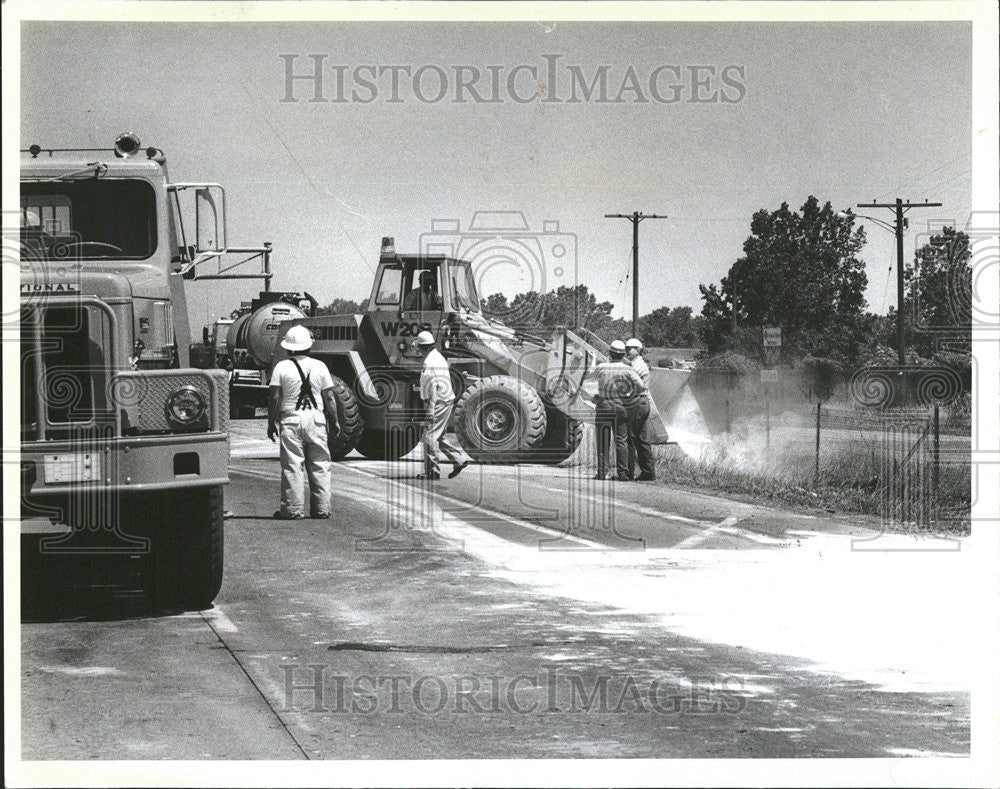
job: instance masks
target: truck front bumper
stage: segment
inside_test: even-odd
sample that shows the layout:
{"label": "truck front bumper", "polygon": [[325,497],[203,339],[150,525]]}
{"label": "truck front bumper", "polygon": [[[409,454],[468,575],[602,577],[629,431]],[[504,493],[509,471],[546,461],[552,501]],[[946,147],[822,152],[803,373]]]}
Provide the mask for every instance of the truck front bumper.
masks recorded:
{"label": "truck front bumper", "polygon": [[31,497],[76,494],[84,492],[136,492],[228,484],[229,436],[221,431],[195,434],[176,434],[157,436],[133,436],[100,440],[31,442],[21,444],[21,465],[22,495]]}

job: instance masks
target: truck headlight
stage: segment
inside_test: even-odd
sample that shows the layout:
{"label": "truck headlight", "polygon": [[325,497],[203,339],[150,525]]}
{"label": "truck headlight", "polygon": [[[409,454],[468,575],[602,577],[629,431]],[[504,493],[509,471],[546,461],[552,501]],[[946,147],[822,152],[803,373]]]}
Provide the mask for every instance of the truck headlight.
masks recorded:
{"label": "truck headlight", "polygon": [[170,395],[166,403],[166,415],[169,421],[180,427],[189,427],[197,423],[205,414],[207,406],[204,396],[193,386],[187,385],[179,388]]}

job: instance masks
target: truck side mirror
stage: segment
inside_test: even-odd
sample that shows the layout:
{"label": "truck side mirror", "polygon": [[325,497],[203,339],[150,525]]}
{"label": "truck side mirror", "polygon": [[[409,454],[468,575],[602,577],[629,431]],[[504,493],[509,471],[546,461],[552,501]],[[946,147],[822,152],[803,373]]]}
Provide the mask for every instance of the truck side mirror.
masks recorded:
{"label": "truck side mirror", "polygon": [[[226,249],[224,206],[224,195],[221,212],[217,205],[211,185],[195,189],[195,224],[196,234],[195,245],[198,252],[220,252]],[[220,213],[222,213],[222,220],[220,223]]]}

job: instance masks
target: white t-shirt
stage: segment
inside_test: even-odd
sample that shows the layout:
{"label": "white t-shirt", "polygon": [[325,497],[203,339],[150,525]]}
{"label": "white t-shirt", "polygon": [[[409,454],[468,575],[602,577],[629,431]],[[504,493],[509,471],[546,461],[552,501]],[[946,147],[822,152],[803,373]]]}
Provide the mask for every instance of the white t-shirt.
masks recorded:
{"label": "white t-shirt", "polygon": [[[289,357],[278,362],[273,369],[269,385],[281,387],[281,396],[279,402],[279,413],[284,414],[294,412],[301,389],[301,379],[294,363]],[[314,401],[319,410],[323,410],[322,392],[333,386],[332,378],[325,364],[317,359],[305,356],[295,356],[304,375],[308,378]]]}
{"label": "white t-shirt", "polygon": [[420,380],[421,398],[425,401],[430,400],[432,392],[436,390],[436,401],[443,403],[454,402],[455,396],[450,377],[448,362],[438,350],[434,349],[425,358]]}
{"label": "white t-shirt", "polygon": [[630,361],[631,366],[647,386],[650,375],[650,368],[642,356],[638,356]]}

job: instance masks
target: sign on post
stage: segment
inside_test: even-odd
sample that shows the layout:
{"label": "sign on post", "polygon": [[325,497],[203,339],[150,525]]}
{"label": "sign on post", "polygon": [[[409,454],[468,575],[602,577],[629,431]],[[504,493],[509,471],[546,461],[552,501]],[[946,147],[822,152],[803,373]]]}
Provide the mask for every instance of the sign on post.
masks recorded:
{"label": "sign on post", "polygon": [[763,327],[763,346],[766,348],[781,348],[781,331],[780,327]]}

